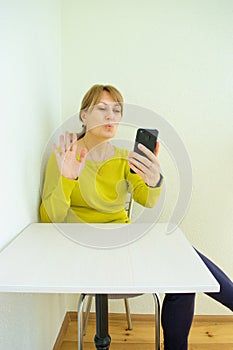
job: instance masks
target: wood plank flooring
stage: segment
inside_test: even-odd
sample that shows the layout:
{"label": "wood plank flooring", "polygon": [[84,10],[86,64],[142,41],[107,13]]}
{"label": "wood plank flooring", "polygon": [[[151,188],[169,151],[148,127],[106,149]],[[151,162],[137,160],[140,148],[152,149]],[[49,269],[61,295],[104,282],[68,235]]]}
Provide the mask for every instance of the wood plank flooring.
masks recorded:
{"label": "wood plank flooring", "polygon": [[[150,350],[154,349],[154,320],[153,315],[132,315],[133,327],[132,331],[127,330],[127,326],[124,314],[109,314],[109,332],[111,336],[111,350]],[[233,350],[233,316],[195,316],[195,318],[191,330],[189,340],[189,350]],[[53,350],[77,350],[77,322],[76,313],[70,312],[67,316]],[[86,334],[84,338],[84,350],[96,350],[93,341],[95,333],[95,322],[94,315],[91,313]],[[161,350],[163,350],[162,337],[162,332],[161,335]]]}

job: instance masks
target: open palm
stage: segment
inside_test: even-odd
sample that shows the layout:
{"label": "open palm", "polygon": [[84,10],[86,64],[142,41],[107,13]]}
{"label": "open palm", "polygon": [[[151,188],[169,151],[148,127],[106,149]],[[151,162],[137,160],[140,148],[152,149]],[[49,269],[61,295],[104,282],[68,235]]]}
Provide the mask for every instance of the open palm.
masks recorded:
{"label": "open palm", "polygon": [[78,161],[77,156],[77,136],[75,133],[71,134],[66,131],[66,137],[63,135],[61,135],[59,141],[60,141],[60,145],[59,149],[55,143],[53,147],[57,162],[61,175],[67,178],[72,179],[77,179],[80,175],[85,163],[86,154],[88,150],[84,149],[80,152],[80,158]]}

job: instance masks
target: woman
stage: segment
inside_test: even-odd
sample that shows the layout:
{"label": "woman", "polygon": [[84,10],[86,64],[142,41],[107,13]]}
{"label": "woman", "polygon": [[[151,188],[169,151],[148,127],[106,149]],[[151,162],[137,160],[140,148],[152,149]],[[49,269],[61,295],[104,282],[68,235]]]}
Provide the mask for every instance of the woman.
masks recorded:
{"label": "woman", "polygon": [[[127,191],[131,192],[135,201],[147,207],[154,207],[160,195],[162,179],[158,157],[158,145],[154,154],[142,145],[139,146],[145,157],[113,146],[108,141],[115,136],[123,111],[123,98],[119,91],[112,86],[94,85],[84,96],[81,107],[80,118],[83,124],[83,132],[79,135],[66,133],[66,137],[60,135],[60,149],[54,144],[54,152],[51,156],[47,167],[40,211],[42,222],[118,222],[125,223],[130,222],[124,207]],[[164,299],[162,311],[162,323],[164,334],[164,350],[187,350],[187,340],[193,317],[195,294],[167,294]],[[220,293],[214,293],[208,294],[233,311],[233,284],[223,272],[205,257],[197,252],[220,284]],[[136,173],[132,175],[130,168]]]}
{"label": "woman", "polygon": [[[128,153],[127,151],[113,146],[109,140],[115,136],[122,115],[123,99],[120,93],[113,86],[104,86],[94,85],[83,98],[80,114],[84,129],[77,139],[77,135],[66,133],[66,137],[60,135],[60,149],[54,144],[54,154],[50,157],[47,168],[40,211],[42,222],[129,222],[124,206],[128,191],[132,192],[134,200],[147,207],[153,207],[158,200],[161,190],[160,184],[161,180],[158,157],[143,146],[139,146],[148,158],[141,156],[134,152]],[[130,167],[138,174],[131,174]]]}

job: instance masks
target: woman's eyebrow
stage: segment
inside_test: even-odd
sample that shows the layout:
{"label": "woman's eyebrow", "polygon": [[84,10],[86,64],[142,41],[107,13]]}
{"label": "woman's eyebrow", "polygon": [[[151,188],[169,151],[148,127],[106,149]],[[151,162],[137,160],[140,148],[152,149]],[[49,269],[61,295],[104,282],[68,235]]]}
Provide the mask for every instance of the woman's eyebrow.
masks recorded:
{"label": "woman's eyebrow", "polygon": [[103,103],[105,105],[111,105],[115,106],[119,106],[121,105],[117,102],[115,102],[107,103],[101,100],[100,99],[99,103]]}

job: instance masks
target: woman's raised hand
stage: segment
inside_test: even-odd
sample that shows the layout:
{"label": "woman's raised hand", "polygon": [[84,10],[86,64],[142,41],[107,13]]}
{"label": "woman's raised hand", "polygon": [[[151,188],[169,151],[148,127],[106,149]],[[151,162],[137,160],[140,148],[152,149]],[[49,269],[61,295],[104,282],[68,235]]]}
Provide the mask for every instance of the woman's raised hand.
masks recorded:
{"label": "woman's raised hand", "polygon": [[53,149],[56,157],[57,162],[61,175],[67,178],[72,179],[76,179],[79,177],[84,166],[87,151],[85,148],[81,150],[80,155],[80,159],[78,160],[76,155],[77,153],[77,136],[75,133],[71,134],[67,131],[65,135],[61,135],[59,140],[60,142],[60,147],[58,148],[56,144],[53,145]]}
{"label": "woman's raised hand", "polygon": [[159,142],[157,142],[156,147],[154,153],[152,152],[142,144],[139,144],[138,147],[145,155],[145,156],[140,155],[137,153],[132,151],[129,155],[129,164],[133,171],[139,175],[144,181],[148,186],[155,187],[158,183],[160,179],[160,164],[157,156],[159,151]]}

